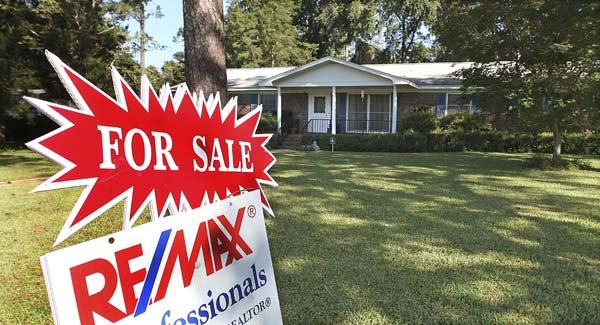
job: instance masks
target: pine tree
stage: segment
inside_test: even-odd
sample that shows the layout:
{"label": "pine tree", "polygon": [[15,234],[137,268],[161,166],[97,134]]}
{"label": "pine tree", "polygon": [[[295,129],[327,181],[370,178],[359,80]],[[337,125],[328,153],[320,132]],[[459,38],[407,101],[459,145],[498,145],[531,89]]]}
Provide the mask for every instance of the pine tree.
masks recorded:
{"label": "pine tree", "polygon": [[314,45],[300,40],[298,31],[292,23],[296,8],[293,0],[234,0],[230,5],[226,18],[226,39],[229,65],[233,67],[266,67],[300,65],[308,62],[313,59]]}

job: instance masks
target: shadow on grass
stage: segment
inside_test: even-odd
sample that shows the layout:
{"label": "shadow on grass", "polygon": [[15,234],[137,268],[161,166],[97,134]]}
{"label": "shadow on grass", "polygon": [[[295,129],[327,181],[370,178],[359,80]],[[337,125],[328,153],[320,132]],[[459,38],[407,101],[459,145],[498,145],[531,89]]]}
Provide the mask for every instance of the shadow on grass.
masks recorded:
{"label": "shadow on grass", "polygon": [[600,322],[600,275],[600,235],[599,174],[591,172],[580,173],[536,172],[523,169],[523,159],[504,155],[482,154],[359,154],[291,153],[280,157],[275,173],[281,188],[268,193],[278,217],[271,222],[269,232],[285,320],[290,323],[431,322]]}

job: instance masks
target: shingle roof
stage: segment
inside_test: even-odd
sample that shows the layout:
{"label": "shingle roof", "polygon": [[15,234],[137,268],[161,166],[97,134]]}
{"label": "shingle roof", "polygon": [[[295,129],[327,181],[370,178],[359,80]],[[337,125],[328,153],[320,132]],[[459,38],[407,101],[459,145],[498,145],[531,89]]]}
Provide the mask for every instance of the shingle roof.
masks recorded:
{"label": "shingle roof", "polygon": [[[419,86],[455,86],[461,84],[461,79],[452,76],[453,73],[460,69],[469,67],[473,62],[438,62],[434,63],[412,63],[390,64],[373,64],[364,65],[362,66],[401,78],[409,80]],[[275,67],[273,68],[255,68],[227,69],[228,89],[253,89],[266,88],[259,86],[259,83],[266,79],[286,72],[296,67]]]}
{"label": "shingle roof", "polygon": [[473,64],[472,62],[435,62],[433,63],[412,63],[390,64],[378,64],[364,65],[370,68],[410,80],[416,84],[424,86],[433,85],[461,85],[461,79],[452,76],[453,73],[463,68],[467,68]]}
{"label": "shingle roof", "polygon": [[275,67],[273,68],[249,68],[231,69],[227,69],[227,73],[228,89],[234,89],[259,88],[258,83],[263,80],[287,71],[292,69],[295,67]]}

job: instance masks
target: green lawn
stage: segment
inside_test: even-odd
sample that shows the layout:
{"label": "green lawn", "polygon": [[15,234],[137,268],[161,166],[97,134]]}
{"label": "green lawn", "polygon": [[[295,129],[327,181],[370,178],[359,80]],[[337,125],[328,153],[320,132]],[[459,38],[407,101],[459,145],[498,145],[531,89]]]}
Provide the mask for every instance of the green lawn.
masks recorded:
{"label": "green lawn", "polygon": [[[537,323],[600,323],[600,171],[578,171],[560,172],[523,169],[524,155],[477,153],[414,154],[368,153],[280,153],[273,174],[281,187],[266,191],[277,217],[267,224],[284,319],[288,323],[411,323],[418,322]],[[0,185],[0,224],[2,252],[0,269],[0,323],[37,323],[51,321],[38,257],[52,249],[52,244],[81,189],[32,194],[26,193],[40,182],[7,184]],[[0,182],[10,179],[35,177],[54,170],[51,163],[21,151],[0,154]],[[85,228],[60,247],[118,230],[123,206],[118,206]],[[596,169],[600,169],[600,157],[586,157]]]}

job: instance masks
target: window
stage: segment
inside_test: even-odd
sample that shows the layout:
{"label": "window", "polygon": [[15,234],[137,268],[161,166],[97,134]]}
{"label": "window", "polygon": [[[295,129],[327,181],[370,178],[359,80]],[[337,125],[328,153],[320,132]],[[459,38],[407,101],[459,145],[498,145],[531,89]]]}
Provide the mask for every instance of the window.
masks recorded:
{"label": "window", "polygon": [[448,101],[447,105],[448,115],[451,114],[461,112],[470,112],[471,110],[470,100],[464,97],[466,96],[459,94],[448,94]]}
{"label": "window", "polygon": [[317,114],[321,113],[322,114],[326,112],[325,109],[325,97],[319,97],[315,96],[314,99],[314,101],[313,112]]}
{"label": "window", "polygon": [[277,113],[277,95],[265,94],[261,94],[260,97],[260,104],[262,104],[263,113],[267,113],[272,115],[276,115]]}
{"label": "window", "polygon": [[256,108],[258,106],[259,102],[259,98],[258,94],[250,94],[250,108],[251,110]]}
{"label": "window", "polygon": [[440,119],[444,117],[446,113],[446,93],[439,93],[435,96],[437,97],[436,110],[436,114],[437,118],[441,118]]}
{"label": "window", "polygon": [[361,96],[357,94],[350,94],[348,97],[348,111],[347,132],[389,132],[390,125],[390,95],[386,94],[374,94]]}

